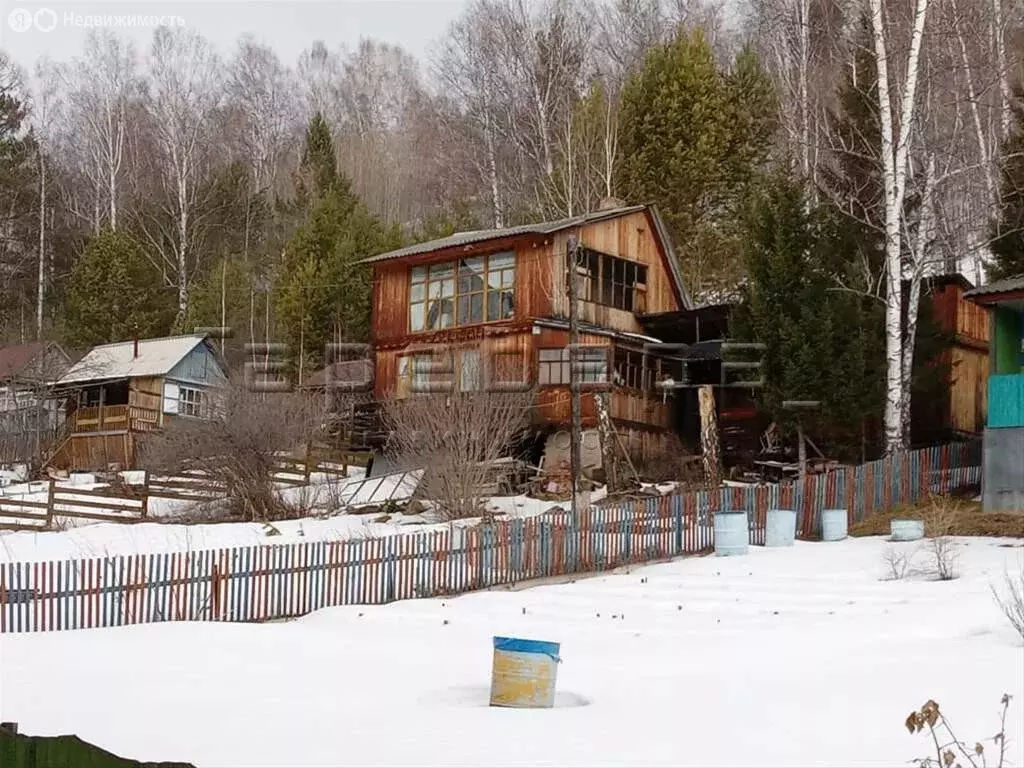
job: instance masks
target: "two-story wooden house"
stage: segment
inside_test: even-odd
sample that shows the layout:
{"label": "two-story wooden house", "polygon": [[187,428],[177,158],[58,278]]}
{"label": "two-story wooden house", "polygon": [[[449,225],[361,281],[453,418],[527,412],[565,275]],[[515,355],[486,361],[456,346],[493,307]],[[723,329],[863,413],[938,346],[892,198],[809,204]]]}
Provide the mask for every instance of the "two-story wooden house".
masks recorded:
{"label": "two-story wooden house", "polygon": [[[498,381],[528,381],[539,388],[532,418],[535,425],[554,433],[570,423],[569,307],[568,274],[570,237],[578,238],[575,272],[577,277],[581,358],[588,363],[582,383],[610,382],[609,415],[619,434],[637,444],[650,444],[649,437],[663,435],[672,428],[671,402],[655,384],[674,370],[669,358],[644,353],[646,345],[660,340],[645,333],[640,317],[693,308],[663,221],[653,206],[611,207],[568,219],[496,230],[466,232],[377,255],[366,260],[373,268],[372,339],[375,359],[374,386],[376,398],[409,396],[428,367],[421,360],[447,356],[454,374],[452,385],[470,391]],[[582,410],[584,429],[596,426],[597,414],[593,393],[583,393]]]}

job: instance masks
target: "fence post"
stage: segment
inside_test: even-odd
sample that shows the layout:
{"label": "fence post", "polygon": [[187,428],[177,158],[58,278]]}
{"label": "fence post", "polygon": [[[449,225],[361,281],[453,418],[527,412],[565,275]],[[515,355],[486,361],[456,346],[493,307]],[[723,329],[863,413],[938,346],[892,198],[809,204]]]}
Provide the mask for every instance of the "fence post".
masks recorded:
{"label": "fence post", "polygon": [[218,565],[215,562],[212,567],[211,576],[211,593],[210,597],[211,615],[211,620],[216,621],[220,613],[220,597],[219,593],[220,577]]}
{"label": "fence post", "polygon": [[51,477],[48,484],[46,514],[46,529],[49,530],[52,526],[54,510],[55,479]]}
{"label": "fence post", "polygon": [[148,470],[143,470],[143,484],[142,497],[141,518],[145,520],[148,516],[149,486],[150,474]]}

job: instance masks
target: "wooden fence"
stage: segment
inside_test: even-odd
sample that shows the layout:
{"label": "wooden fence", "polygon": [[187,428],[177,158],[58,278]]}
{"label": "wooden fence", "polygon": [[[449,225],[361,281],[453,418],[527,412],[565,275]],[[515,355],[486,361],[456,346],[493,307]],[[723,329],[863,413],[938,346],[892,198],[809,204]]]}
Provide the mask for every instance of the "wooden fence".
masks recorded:
{"label": "wooden fence", "polygon": [[858,467],[808,477],[805,489],[799,483],[681,494],[585,510],[575,522],[566,511],[466,528],[456,527],[374,539],[257,546],[206,551],[133,555],[54,562],[0,564],[0,633],[94,628],[173,620],[258,621],[296,617],[331,605],[388,603],[396,600],[453,594],[541,577],[594,571],[706,551],[713,546],[713,517],[716,511],[747,511],[752,544],[763,544],[767,510],[780,507],[798,510],[798,530],[805,536],[817,533],[822,509],[846,507],[851,523],[896,505],[912,503],[927,495],[978,485],[981,473],[972,450],[963,445],[918,451]]}
{"label": "wooden fence", "polygon": [[[199,470],[174,477],[156,477],[146,473],[143,484],[121,483],[93,488],[57,483],[53,480],[29,483],[30,491],[24,495],[46,494],[46,500],[0,496],[0,531],[48,530],[52,527],[54,518],[84,519],[108,522],[138,522],[148,519],[149,499],[154,498],[197,503],[211,502],[224,498],[226,491],[223,485]],[[276,461],[272,479],[277,486],[287,488],[303,486],[309,484],[311,474],[318,473],[331,477],[345,477],[348,463],[298,459],[284,457]]]}

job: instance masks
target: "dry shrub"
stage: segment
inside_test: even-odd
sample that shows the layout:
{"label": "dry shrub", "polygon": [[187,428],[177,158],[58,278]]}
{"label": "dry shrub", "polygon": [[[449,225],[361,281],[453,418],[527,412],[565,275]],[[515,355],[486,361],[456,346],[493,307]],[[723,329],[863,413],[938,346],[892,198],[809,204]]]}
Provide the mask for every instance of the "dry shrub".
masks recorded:
{"label": "dry shrub", "polygon": [[885,580],[902,580],[911,572],[911,568],[913,553],[902,551],[890,546],[883,552],[883,561],[887,567]]}
{"label": "dry shrub", "polygon": [[951,580],[957,577],[958,548],[952,537],[955,531],[960,513],[959,503],[948,497],[937,496],[931,499],[931,503],[924,511],[922,515],[927,542],[926,549],[930,557],[932,569],[939,580]]}
{"label": "dry shrub", "polygon": [[995,601],[1011,625],[1015,629],[1022,639],[1024,639],[1024,569],[1014,577],[1008,572],[1004,573],[1004,582],[1001,589],[993,585],[991,588]]}
{"label": "dry shrub", "polygon": [[298,516],[302,511],[281,499],[274,486],[273,476],[279,454],[304,449],[306,442],[320,421],[323,399],[291,393],[256,393],[241,383],[233,383],[225,391],[216,413],[205,419],[177,418],[160,431],[147,435],[140,448],[141,465],[154,474],[174,476],[191,469],[201,469],[212,481],[222,484],[226,491],[226,515],[234,519],[260,521]]}
{"label": "dry shrub", "polygon": [[488,464],[508,454],[511,445],[527,429],[529,412],[534,396],[534,391],[453,391],[415,394],[407,398],[386,400],[382,408],[382,419],[390,435],[386,450],[399,470],[425,469],[416,494],[420,499],[432,501],[442,518],[449,520],[482,515],[487,497],[482,494],[491,473]]}
{"label": "dry shrub", "polygon": [[[1003,768],[1007,765],[1006,754],[1006,721],[1011,696],[1005,693],[1001,698],[1000,727],[994,737],[970,744],[957,739],[950,723],[942,713],[937,702],[929,700],[919,709],[910,713],[903,723],[912,736],[926,730],[931,738],[935,756],[916,759],[912,762],[924,768],[986,768]],[[989,759],[984,742],[990,742],[999,749],[994,758]]]}

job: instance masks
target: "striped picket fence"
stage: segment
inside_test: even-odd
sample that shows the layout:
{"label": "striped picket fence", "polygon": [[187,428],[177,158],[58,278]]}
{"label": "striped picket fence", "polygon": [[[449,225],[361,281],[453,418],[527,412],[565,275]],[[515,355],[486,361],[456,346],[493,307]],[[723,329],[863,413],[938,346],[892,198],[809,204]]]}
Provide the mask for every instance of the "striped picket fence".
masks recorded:
{"label": "striped picket fence", "polygon": [[980,471],[969,448],[945,446],[919,451],[858,467],[809,477],[805,487],[792,483],[679,494],[584,510],[575,521],[568,512],[554,511],[535,517],[371,539],[256,546],[217,550],[119,556],[57,562],[13,563],[0,566],[0,633],[96,628],[165,621],[217,621],[250,622],[292,618],[330,606],[386,603],[399,600],[450,595],[538,578],[599,571],[710,550],[713,546],[713,516],[718,511],[747,511],[753,544],[763,544],[766,512],[773,507],[796,508],[800,533],[814,535],[822,509],[846,506],[852,523],[891,506],[912,503],[928,493],[941,493],[979,483]]}

